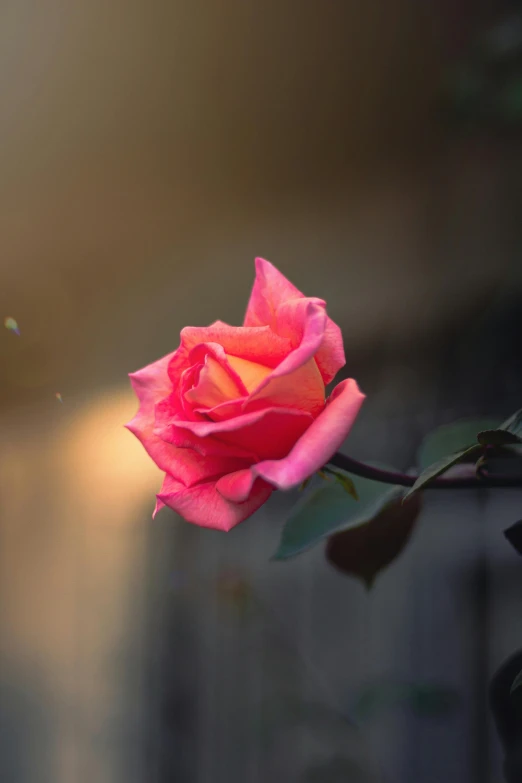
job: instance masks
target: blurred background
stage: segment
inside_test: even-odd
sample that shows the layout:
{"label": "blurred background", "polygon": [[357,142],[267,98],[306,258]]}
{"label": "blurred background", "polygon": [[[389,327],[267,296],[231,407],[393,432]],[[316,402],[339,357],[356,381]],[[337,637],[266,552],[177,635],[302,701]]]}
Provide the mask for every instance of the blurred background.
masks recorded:
{"label": "blurred background", "polygon": [[[126,375],[176,348],[182,326],[242,321],[258,255],[268,258],[305,293],[327,299],[330,315],[344,330],[348,376],[356,377],[369,397],[344,451],[407,469],[424,434],[436,425],[467,415],[510,413],[521,406],[522,392],[522,138],[522,4],[487,0],[375,0],[369,4],[343,0],[124,0],[4,0],[0,11],[0,315],[16,319],[21,335],[1,327],[0,347],[0,778],[10,783],[244,783],[279,782],[498,783],[502,760],[485,701],[488,680],[503,659],[522,644],[520,563],[500,532],[520,514],[520,493],[514,490],[484,501],[470,492],[450,498],[428,496],[420,524],[408,549],[370,592],[328,566],[321,546],[286,564],[269,562],[295,493],[278,494],[253,517],[226,535],[188,525],[167,509],[150,519],[161,476],[124,426],[137,408]],[[357,704],[383,684],[400,685],[402,694],[362,719],[362,739],[350,722]],[[452,694],[442,710],[404,695],[404,685]]]}

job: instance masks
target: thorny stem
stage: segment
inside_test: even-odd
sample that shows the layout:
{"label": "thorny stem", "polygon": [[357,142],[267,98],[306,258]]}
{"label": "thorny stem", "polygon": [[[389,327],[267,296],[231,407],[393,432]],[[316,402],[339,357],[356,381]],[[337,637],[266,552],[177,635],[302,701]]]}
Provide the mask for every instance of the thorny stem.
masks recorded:
{"label": "thorny stem", "polygon": [[[413,486],[419,475],[411,475],[400,472],[387,470],[374,467],[337,452],[333,456],[328,463],[349,473],[365,478],[383,483],[408,487]],[[473,477],[447,478],[439,478],[433,479],[422,489],[472,489],[488,487],[504,488],[511,487],[522,487],[522,475],[489,475],[482,467],[477,476]]]}

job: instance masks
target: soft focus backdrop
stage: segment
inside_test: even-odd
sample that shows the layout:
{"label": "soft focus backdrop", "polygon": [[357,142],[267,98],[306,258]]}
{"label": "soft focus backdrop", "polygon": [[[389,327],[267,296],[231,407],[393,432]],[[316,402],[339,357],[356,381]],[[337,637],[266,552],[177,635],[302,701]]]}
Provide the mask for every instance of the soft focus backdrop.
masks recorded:
{"label": "soft focus backdrop", "polygon": [[[306,0],[124,0],[5,0],[0,13],[0,316],[16,318],[21,334],[0,331],[0,777],[11,783],[233,783],[382,780],[391,783],[494,783],[500,760],[484,702],[487,677],[522,640],[515,598],[521,582],[517,559],[498,534],[521,502],[516,491],[479,508],[477,497],[430,500],[413,544],[371,594],[328,568],[320,548],[287,565],[270,563],[285,511],[296,498],[281,494],[229,536],[190,527],[167,510],[150,520],[160,476],[124,425],[136,409],[126,375],[175,348],[182,326],[242,321],[258,254],[269,259],[305,293],[324,298],[345,336],[348,375],[356,376],[369,399],[345,450],[408,469],[422,434],[437,423],[470,413],[508,413],[522,404],[520,286],[522,144],[517,124],[472,118],[460,123],[449,97],[457,65],[469,57],[477,38],[500,25],[499,56],[517,40],[516,4],[494,2],[381,0],[370,3]],[[368,759],[337,712],[348,713],[361,688],[381,680],[439,683],[458,694],[458,707],[434,717],[401,705],[383,711],[365,729]],[[508,53],[503,73],[520,61]]]}

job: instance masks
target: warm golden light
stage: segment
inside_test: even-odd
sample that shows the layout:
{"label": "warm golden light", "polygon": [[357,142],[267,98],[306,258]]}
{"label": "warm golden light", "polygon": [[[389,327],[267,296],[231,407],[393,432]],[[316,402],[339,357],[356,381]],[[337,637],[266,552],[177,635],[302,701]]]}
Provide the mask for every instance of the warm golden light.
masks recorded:
{"label": "warm golden light", "polygon": [[147,456],[139,442],[123,425],[133,417],[137,407],[136,398],[130,389],[101,394],[82,409],[74,423],[65,430],[59,446],[65,469],[69,474],[67,482],[68,490],[91,509],[93,522],[125,522],[141,504],[146,504],[149,497],[151,513],[155,502],[154,496],[161,486],[162,474]]}

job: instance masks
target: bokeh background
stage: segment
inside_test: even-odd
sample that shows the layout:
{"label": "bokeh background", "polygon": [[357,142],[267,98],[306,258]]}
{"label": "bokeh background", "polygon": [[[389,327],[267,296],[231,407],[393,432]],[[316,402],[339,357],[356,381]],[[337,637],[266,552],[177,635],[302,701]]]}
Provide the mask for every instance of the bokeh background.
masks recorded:
{"label": "bokeh background", "polygon": [[[124,425],[136,408],[126,375],[175,348],[181,327],[221,320],[240,324],[253,279],[255,255],[270,259],[305,293],[327,299],[330,314],[344,329],[348,375],[356,377],[369,399],[344,449],[355,456],[410,469],[421,437],[435,425],[466,415],[509,413],[521,406],[522,10],[519,3],[459,0],[321,0],[71,0],[3,0],[0,20],[0,316],[16,318],[21,336],[2,328],[0,339],[0,778],[10,783],[243,783],[280,782],[497,783],[502,760],[485,701],[488,679],[504,658],[522,644],[520,563],[499,532],[521,514],[517,490],[484,501],[474,495],[429,498],[410,547],[370,592],[327,565],[321,546],[285,565],[269,562],[295,494],[280,494],[228,536],[188,525],[167,509],[150,520],[161,477]],[[360,737],[348,720],[365,693],[392,684],[404,695],[365,716]],[[404,683],[456,697],[425,703],[404,694]]]}

